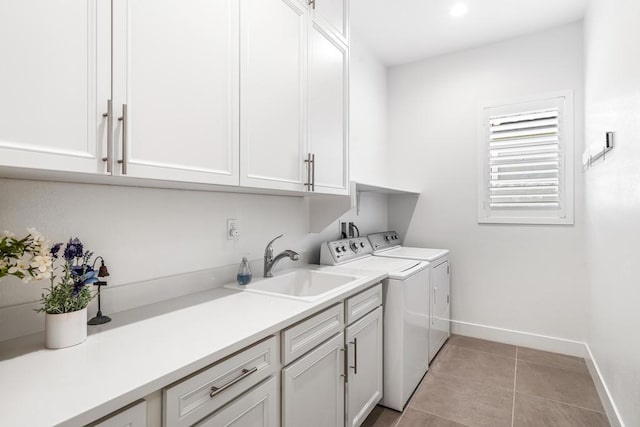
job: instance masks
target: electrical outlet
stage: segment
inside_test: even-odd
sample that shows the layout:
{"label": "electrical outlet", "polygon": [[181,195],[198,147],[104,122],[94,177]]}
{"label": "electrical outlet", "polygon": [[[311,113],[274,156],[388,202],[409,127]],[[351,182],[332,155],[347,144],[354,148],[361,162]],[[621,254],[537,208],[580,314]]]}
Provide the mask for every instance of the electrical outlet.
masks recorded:
{"label": "electrical outlet", "polygon": [[230,240],[238,240],[240,236],[239,225],[239,221],[236,219],[228,219],[227,222],[227,239]]}

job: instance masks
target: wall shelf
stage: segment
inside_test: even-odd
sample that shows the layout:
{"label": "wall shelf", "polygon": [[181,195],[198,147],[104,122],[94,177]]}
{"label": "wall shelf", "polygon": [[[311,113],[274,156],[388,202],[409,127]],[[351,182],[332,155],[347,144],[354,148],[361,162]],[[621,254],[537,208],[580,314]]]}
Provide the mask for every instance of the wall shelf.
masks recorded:
{"label": "wall shelf", "polygon": [[360,215],[360,195],[363,193],[371,193],[392,196],[408,196],[416,199],[420,196],[420,192],[416,191],[387,186],[351,181],[350,186],[350,194],[347,196],[323,195],[316,195],[309,198],[310,208],[310,232],[320,232],[341,216],[352,209],[356,209],[356,213]]}

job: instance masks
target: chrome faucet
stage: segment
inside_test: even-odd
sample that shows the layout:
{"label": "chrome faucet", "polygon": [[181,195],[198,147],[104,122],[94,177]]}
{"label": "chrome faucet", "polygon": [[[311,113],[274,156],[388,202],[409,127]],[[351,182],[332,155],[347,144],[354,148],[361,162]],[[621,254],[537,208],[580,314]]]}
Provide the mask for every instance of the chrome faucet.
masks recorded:
{"label": "chrome faucet", "polygon": [[267,245],[265,249],[264,260],[264,278],[274,277],[272,271],[276,264],[283,258],[288,257],[292,260],[295,261],[299,260],[300,256],[297,252],[290,250],[285,250],[274,257],[274,253],[273,246],[274,241],[284,236],[281,234],[270,241]]}

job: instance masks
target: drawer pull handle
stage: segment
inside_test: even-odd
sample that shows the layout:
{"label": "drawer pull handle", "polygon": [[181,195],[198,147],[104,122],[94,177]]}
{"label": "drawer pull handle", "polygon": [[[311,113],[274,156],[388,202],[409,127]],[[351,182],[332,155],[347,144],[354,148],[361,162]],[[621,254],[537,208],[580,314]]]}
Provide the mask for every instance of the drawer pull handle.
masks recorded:
{"label": "drawer pull handle", "polygon": [[357,338],[353,338],[355,339],[351,342],[350,343],[354,345],[354,365],[349,367],[354,370],[354,375],[357,375],[358,360],[357,353]]}
{"label": "drawer pull handle", "polygon": [[210,398],[214,397],[218,394],[237,383],[243,379],[254,373],[258,371],[258,367],[254,367],[251,369],[242,369],[242,374],[230,381],[224,385],[218,388],[219,387],[212,386],[211,389]]}

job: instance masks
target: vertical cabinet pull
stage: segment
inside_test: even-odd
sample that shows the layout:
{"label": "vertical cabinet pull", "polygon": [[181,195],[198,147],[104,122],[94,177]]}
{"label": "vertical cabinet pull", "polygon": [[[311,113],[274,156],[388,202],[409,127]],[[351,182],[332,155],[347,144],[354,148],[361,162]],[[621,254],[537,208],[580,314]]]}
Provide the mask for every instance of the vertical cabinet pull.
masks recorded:
{"label": "vertical cabinet pull", "polygon": [[343,373],[340,374],[340,378],[341,376],[347,384],[348,380],[347,371],[348,358],[347,353],[347,349],[345,348],[339,348],[340,352],[343,353],[342,366],[343,364]]}
{"label": "vertical cabinet pull", "polygon": [[122,174],[125,175],[127,174],[127,133],[128,117],[127,119],[128,113],[128,108],[127,104],[123,104],[122,109],[122,116],[117,119],[122,122],[122,159],[118,160],[118,163],[122,165]]}
{"label": "vertical cabinet pull", "polygon": [[316,0],[309,0],[308,3],[315,11],[316,5]]}
{"label": "vertical cabinet pull", "polygon": [[315,192],[315,154],[312,154],[311,157],[311,166],[312,170],[311,183],[311,191],[314,192]]}
{"label": "vertical cabinet pull", "polygon": [[112,100],[108,98],[107,103],[107,112],[102,114],[102,116],[107,118],[107,151],[106,156],[102,158],[102,162],[106,162],[107,173],[112,173],[112,164],[111,157],[113,149],[113,111]]}
{"label": "vertical cabinet pull", "polygon": [[433,293],[434,301],[434,305],[437,305],[437,289],[439,288],[435,287],[434,288]]}
{"label": "vertical cabinet pull", "polygon": [[353,338],[355,339],[349,343],[354,345],[354,365],[350,367],[354,370],[354,375],[357,375],[358,358],[357,355],[357,338]]}
{"label": "vertical cabinet pull", "polygon": [[307,191],[314,192],[315,190],[315,154],[307,153],[307,157],[304,161],[305,164],[307,164],[307,181],[304,185],[307,187]]}

